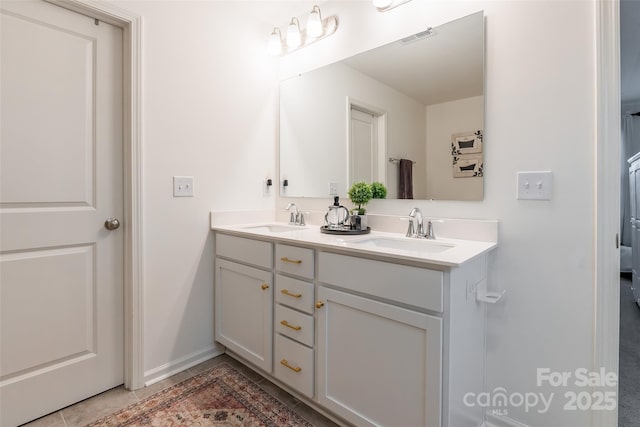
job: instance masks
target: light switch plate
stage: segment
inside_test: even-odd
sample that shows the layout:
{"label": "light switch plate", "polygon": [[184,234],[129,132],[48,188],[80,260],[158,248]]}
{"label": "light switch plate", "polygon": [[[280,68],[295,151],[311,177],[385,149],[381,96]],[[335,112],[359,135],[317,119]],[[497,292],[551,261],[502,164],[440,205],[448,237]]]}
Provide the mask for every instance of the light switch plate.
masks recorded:
{"label": "light switch plate", "polygon": [[194,181],[192,176],[173,176],[173,183],[174,187],[173,194],[174,197],[193,197],[194,193],[193,191]]}
{"label": "light switch plate", "polygon": [[551,200],[552,196],[553,176],[552,171],[537,171],[533,172],[517,172],[517,199],[522,200]]}

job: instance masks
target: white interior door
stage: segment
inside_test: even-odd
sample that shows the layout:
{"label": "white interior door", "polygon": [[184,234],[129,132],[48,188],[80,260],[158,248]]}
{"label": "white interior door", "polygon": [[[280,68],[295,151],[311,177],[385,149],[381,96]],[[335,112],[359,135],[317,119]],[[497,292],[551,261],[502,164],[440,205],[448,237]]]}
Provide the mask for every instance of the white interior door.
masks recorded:
{"label": "white interior door", "polygon": [[116,27],[41,1],[3,1],[1,5],[1,75],[0,214],[0,425],[8,427],[28,421],[123,383],[123,229],[106,230],[106,218],[123,218],[122,144],[122,30]]}
{"label": "white interior door", "polygon": [[370,183],[378,180],[378,141],[377,118],[370,113],[351,108],[350,138],[349,145],[349,172],[350,185],[356,182],[363,181]]}

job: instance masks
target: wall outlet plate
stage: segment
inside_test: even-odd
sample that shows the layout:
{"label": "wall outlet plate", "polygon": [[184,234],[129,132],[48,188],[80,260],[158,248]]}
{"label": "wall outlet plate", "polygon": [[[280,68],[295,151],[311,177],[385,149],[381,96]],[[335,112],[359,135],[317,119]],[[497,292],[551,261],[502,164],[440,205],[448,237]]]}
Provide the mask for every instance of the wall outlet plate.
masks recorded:
{"label": "wall outlet plate", "polygon": [[329,194],[330,196],[334,196],[338,195],[338,184],[339,183],[331,181],[333,182],[329,182]]}
{"label": "wall outlet plate", "polygon": [[193,197],[194,194],[193,189],[194,184],[194,180],[192,176],[173,176],[173,187],[174,185],[173,196],[176,197]]}
{"label": "wall outlet plate", "polygon": [[537,171],[533,172],[517,172],[517,200],[551,200],[552,196],[553,176],[552,171]]}

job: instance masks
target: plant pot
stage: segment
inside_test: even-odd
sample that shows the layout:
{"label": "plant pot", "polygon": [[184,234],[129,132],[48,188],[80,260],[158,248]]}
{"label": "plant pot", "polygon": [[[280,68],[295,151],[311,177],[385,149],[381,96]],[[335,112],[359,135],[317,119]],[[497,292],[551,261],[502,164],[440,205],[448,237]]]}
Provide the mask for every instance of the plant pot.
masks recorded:
{"label": "plant pot", "polygon": [[352,229],[361,230],[366,230],[367,228],[367,217],[364,213],[363,215],[357,214],[355,214],[355,213],[351,215],[350,220],[351,227]]}

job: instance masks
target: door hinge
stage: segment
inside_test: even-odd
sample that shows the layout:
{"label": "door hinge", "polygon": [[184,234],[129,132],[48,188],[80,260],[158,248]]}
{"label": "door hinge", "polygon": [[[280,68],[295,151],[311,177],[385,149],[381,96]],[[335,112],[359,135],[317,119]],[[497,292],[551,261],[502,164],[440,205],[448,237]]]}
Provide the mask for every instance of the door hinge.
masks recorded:
{"label": "door hinge", "polygon": [[99,26],[100,21],[98,20],[100,19],[95,18],[94,20],[94,24],[97,26]]}
{"label": "door hinge", "polygon": [[620,242],[619,233],[616,233],[615,244],[616,242],[616,249],[619,249],[620,247]]}

